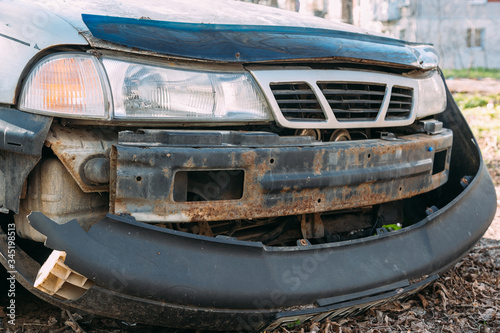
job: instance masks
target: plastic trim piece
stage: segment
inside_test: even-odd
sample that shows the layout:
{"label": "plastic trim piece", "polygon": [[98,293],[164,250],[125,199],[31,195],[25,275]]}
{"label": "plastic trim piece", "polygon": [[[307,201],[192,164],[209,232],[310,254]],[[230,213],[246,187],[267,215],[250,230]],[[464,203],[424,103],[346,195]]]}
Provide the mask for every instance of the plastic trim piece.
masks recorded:
{"label": "plastic trim piece", "polygon": [[41,156],[41,151],[46,137],[52,122],[52,117],[33,114],[9,108],[0,108],[0,149],[11,152],[34,156]]}
{"label": "plastic trim piece", "polygon": [[0,153],[0,195],[0,212],[7,213],[10,211],[19,212],[19,202],[24,182],[26,178],[41,157],[42,149],[50,127],[52,123],[52,117],[30,114],[15,109],[5,108],[0,108]]}

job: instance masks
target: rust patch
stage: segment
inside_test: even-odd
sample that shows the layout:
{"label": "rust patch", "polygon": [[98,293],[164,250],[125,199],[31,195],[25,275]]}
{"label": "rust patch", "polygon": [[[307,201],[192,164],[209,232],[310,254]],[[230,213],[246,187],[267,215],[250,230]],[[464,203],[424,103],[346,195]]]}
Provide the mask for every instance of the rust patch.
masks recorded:
{"label": "rust patch", "polygon": [[65,167],[82,190],[87,193],[96,192],[107,192],[110,186],[101,184],[95,185],[86,183],[80,174],[84,163],[88,160],[88,158],[95,155],[108,156],[112,146],[118,142],[117,134],[108,129],[87,129],[78,127],[74,128],[63,127],[57,124],[53,124],[50,132],[46,140],[46,145],[49,146]]}
{"label": "rust patch", "polygon": [[323,169],[325,164],[324,162],[325,150],[321,150],[320,152],[316,153],[314,157],[313,166],[314,174],[319,175],[321,174],[322,169]]}
{"label": "rust patch", "polygon": [[171,170],[167,168],[162,169],[163,172],[165,177],[170,178],[171,176]]}
{"label": "rust patch", "polygon": [[241,154],[241,158],[243,162],[243,165],[251,166],[255,165],[255,162],[257,158],[257,153],[253,151],[246,151]]}
{"label": "rust patch", "polygon": [[188,168],[192,168],[196,167],[195,162],[194,164],[193,158],[189,159],[183,166],[183,167]]}

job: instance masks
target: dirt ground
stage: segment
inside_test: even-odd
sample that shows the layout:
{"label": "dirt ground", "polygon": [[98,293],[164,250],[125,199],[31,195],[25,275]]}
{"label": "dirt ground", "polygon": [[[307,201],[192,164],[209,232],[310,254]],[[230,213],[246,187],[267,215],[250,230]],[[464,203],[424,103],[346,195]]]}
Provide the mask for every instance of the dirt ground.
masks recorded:
{"label": "dirt ground", "polygon": [[[325,333],[336,332],[360,332],[364,333],[389,332],[474,332],[488,333],[500,332],[500,171],[500,156],[489,156],[491,161],[489,166],[496,185],[498,211],[494,221],[484,237],[463,260],[442,277],[416,295],[404,301],[393,302],[371,310],[363,315],[334,322],[328,322],[321,324],[307,324],[292,328],[282,328],[274,332],[297,332]],[[9,325],[7,316],[8,286],[6,274],[3,270],[0,274],[0,332],[25,332],[29,333],[48,332],[61,333],[80,332],[177,332],[166,328],[146,326],[97,317],[82,317],[77,314],[62,310],[43,302],[26,291],[20,286],[16,285],[16,326]],[[500,93],[500,82],[494,81],[458,80],[452,80],[447,83],[452,91],[477,91],[481,93]],[[478,142],[482,146],[489,142]]]}
{"label": "dirt ground", "polygon": [[475,93],[483,95],[487,95],[500,94],[500,81],[489,78],[479,79],[472,79],[458,78],[456,79],[448,79],[447,82],[448,87],[452,93]]}

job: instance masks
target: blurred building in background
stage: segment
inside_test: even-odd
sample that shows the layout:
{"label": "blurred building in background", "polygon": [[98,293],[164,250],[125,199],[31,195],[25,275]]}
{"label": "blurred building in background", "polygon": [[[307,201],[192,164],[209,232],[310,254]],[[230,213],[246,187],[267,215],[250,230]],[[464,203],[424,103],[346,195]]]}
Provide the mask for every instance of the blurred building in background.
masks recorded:
{"label": "blurred building in background", "polygon": [[384,33],[393,37],[415,42],[428,42],[435,45],[441,56],[441,67],[446,68],[470,68],[474,67],[495,68],[500,68],[500,0],[299,0],[246,0],[248,1],[300,12],[306,15],[314,15],[353,24],[368,29]]}

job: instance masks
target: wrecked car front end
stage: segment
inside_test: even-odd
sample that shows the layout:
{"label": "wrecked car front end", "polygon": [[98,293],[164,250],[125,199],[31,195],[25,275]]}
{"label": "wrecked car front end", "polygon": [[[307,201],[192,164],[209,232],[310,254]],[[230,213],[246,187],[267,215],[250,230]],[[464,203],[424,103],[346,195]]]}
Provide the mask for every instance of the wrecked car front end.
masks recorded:
{"label": "wrecked car front end", "polygon": [[[7,233],[0,247],[2,263],[34,294],[56,305],[129,321],[185,328],[229,330],[269,330],[288,323],[323,320],[356,313],[387,300],[417,292],[464,255],[485,232],[495,214],[495,191],[471,132],[444,83],[433,47],[406,43],[337,26],[328,29],[322,21],[294,22],[295,16],[259,7],[267,20],[275,14],[280,24],[238,25],[233,22],[194,23],[176,21],[169,16],[133,18],[97,14],[69,15],[68,21],[79,33],[62,44],[49,40],[42,52],[34,51],[31,43],[12,35],[8,41],[30,49],[32,59],[8,72],[17,79],[2,89],[1,128],[3,135],[1,189],[5,228],[14,223],[20,240],[16,250],[16,266],[9,267]],[[257,6],[233,3],[251,10]],[[55,8],[60,17],[65,9]]]}

